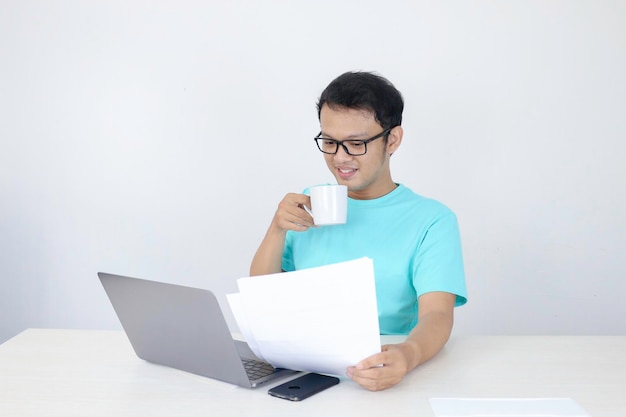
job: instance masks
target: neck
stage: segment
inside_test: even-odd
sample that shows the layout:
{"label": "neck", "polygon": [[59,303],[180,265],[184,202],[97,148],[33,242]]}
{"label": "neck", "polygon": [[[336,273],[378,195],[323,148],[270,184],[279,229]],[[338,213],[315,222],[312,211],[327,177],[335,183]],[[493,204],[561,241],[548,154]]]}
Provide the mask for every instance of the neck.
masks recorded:
{"label": "neck", "polygon": [[384,196],[390,193],[396,189],[399,185],[391,181],[391,182],[382,186],[374,188],[370,187],[360,190],[350,190],[349,188],[348,195],[349,197],[356,200],[369,200],[379,198]]}

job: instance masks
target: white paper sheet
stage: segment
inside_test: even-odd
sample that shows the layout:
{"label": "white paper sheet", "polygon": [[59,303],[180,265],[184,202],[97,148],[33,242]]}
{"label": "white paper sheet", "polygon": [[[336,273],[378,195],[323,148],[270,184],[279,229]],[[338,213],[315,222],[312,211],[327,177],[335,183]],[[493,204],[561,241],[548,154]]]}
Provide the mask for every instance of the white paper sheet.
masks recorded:
{"label": "white paper sheet", "polygon": [[374,277],[373,261],[367,257],[352,261],[285,273],[238,279],[239,296],[228,295],[228,300],[241,332],[255,354],[275,366],[303,371],[343,375],[348,367],[367,357],[380,351],[380,341]]}
{"label": "white paper sheet", "polygon": [[436,417],[590,417],[583,408],[570,398],[431,398],[430,403]]}
{"label": "white paper sheet", "polygon": [[241,334],[248,345],[253,352],[258,358],[267,362],[267,360],[263,357],[248,323],[240,293],[226,294],[229,305],[239,327]]}

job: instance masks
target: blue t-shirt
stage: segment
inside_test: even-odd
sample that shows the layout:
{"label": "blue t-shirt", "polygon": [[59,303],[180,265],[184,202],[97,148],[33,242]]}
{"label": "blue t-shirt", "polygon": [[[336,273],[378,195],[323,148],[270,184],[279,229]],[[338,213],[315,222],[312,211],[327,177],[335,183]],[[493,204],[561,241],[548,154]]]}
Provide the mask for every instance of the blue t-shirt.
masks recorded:
{"label": "blue t-shirt", "polygon": [[437,201],[420,196],[401,184],[394,191],[380,198],[371,200],[360,200],[348,199],[347,224],[311,228],[304,232],[288,231],[283,254],[282,267],[286,272],[357,259],[365,256],[373,258],[380,330],[381,334],[408,334],[417,323],[418,297],[424,293],[440,291],[456,294],[456,306],[464,304],[467,299],[459,230],[456,217],[452,211]]}

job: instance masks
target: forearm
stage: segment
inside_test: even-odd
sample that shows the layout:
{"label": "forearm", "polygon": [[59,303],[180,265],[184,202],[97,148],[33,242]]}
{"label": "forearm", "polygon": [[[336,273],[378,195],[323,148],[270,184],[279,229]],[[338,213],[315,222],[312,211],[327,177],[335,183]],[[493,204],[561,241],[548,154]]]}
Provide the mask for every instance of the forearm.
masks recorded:
{"label": "forearm", "polygon": [[[403,343],[384,345],[381,352],[367,358],[347,370],[347,375],[352,379],[366,388],[374,391],[388,388],[400,382],[407,373],[434,356],[444,345],[449,337],[452,326],[452,307],[441,310],[436,309],[420,313],[418,324],[410,333]],[[433,293],[434,297],[430,296],[425,298],[431,299],[442,298]],[[443,295],[444,299],[449,297]]]}
{"label": "forearm", "polygon": [[408,336],[406,342],[406,348],[409,370],[411,370],[435,356],[443,347],[448,340],[453,326],[453,314],[445,312],[432,311],[420,318],[418,323]]}
{"label": "forearm", "polygon": [[250,269],[250,276],[264,275],[283,271],[282,270],[282,257],[285,240],[286,232],[270,226],[252,261]]}

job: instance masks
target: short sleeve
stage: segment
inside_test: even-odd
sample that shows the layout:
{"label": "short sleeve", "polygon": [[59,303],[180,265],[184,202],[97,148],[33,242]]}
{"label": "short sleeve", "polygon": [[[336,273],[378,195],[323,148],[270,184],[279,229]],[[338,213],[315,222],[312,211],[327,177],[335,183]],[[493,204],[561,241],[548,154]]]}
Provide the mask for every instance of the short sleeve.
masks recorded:
{"label": "short sleeve", "polygon": [[438,291],[451,293],[456,295],[456,307],[467,303],[467,294],[459,229],[457,219],[453,212],[447,211],[432,222],[419,246],[412,266],[413,284],[418,297],[425,293]]}

